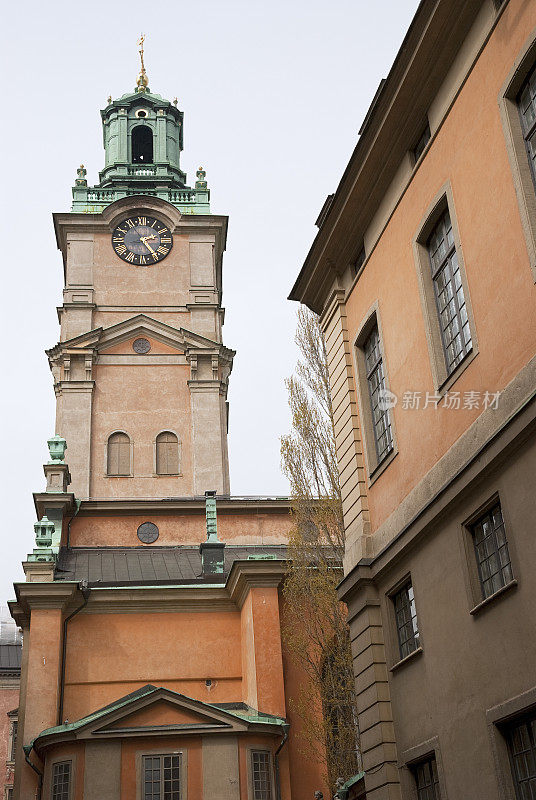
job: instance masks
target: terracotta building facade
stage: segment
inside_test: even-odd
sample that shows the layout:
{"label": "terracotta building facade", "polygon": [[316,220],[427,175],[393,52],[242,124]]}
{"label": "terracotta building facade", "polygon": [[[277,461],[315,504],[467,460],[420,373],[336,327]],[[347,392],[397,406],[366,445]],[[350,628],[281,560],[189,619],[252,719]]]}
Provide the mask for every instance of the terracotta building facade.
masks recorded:
{"label": "terracotta building facade", "polygon": [[13,800],[15,765],[15,755],[18,725],[18,714],[22,643],[20,633],[10,616],[7,607],[0,605],[0,766],[1,770],[0,785],[0,799],[5,800]]}
{"label": "terracotta building facade", "polygon": [[325,789],[320,767],[305,764],[299,750],[299,724],[288,704],[302,677],[289,660],[280,632],[286,612],[280,589],[286,567],[286,542],[292,521],[288,499],[231,497],[227,450],[227,387],[235,353],[223,344],[222,264],[228,218],[210,214],[206,175],[200,167],[194,188],[188,187],[179,163],[183,117],[177,106],[150,92],[143,64],[136,90],[110,102],[102,114],[106,161],[97,186],[88,186],[85,167],[78,168],[71,212],[53,215],[65,278],[59,342],[47,351],[57,400],[56,433],[49,441],[50,460],[44,465],[46,488],[34,495],[36,547],[24,563],[26,582],[16,584],[11,612],[24,634],[14,799],[27,800],[304,800]]}
{"label": "terracotta building facade", "polygon": [[327,347],[347,545],[340,597],[348,604],[367,799],[517,800],[536,797],[536,539],[534,535],[536,455],[535,437],[536,328],[536,3],[519,0],[422,0],[388,76],[379,89],[360,131],[360,138],[338,186],[318,217],[319,230],[290,296],[320,313]]}

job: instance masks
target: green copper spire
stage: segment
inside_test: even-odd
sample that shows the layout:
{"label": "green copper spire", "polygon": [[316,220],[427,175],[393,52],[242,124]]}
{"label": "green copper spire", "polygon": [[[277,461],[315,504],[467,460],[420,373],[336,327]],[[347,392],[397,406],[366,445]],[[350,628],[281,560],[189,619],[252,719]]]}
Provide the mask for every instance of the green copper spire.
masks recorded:
{"label": "green copper spire", "polygon": [[210,191],[204,178],[197,181],[193,189],[186,184],[186,174],[180,169],[180,154],[183,148],[183,112],[178,109],[176,99],[172,104],[160,96],[150,92],[144,62],[144,35],[139,40],[141,68],[134,91],[114,100],[110,96],[106,108],[101,111],[105,157],[105,164],[96,186],[87,186],[85,166],[79,167],[73,190],[72,212],[98,213],[118,199],[132,195],[145,194],[158,197],[175,205],[182,213],[197,214],[210,214]]}

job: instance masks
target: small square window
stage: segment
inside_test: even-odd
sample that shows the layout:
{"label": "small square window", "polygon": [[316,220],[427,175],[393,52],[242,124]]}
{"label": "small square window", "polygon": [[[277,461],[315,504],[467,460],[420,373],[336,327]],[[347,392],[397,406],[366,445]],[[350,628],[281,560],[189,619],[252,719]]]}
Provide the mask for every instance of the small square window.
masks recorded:
{"label": "small square window", "polygon": [[511,563],[503,518],[500,503],[497,503],[473,524],[471,530],[473,539],[483,600],[489,597],[513,580],[513,576]]}
{"label": "small square window", "polygon": [[515,723],[508,731],[507,736],[512,775],[518,800],[529,800],[536,796],[536,711],[523,721]]}
{"label": "small square window", "polygon": [[414,593],[411,580],[405,586],[394,594],[392,598],[395,610],[396,625],[399,645],[400,659],[404,658],[414,651],[420,646]]}
{"label": "small square window", "polygon": [[431,756],[426,759],[414,765],[412,769],[417,791],[417,796],[418,800],[440,800],[440,794],[436,760],[435,756]]}

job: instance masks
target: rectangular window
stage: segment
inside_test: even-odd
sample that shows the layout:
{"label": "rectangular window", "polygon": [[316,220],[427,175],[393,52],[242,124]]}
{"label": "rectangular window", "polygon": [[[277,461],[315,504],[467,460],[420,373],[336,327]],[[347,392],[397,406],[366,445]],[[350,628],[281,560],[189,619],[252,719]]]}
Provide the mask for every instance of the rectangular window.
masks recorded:
{"label": "rectangular window", "polygon": [[507,736],[512,774],[518,800],[534,800],[536,796],[536,713],[527,719],[511,728]]}
{"label": "rectangular window", "polygon": [[419,635],[413,587],[410,580],[406,585],[393,596],[393,600],[395,611],[396,624],[399,646],[400,658],[403,659],[419,647]]}
{"label": "rectangular window", "polygon": [[10,787],[8,787],[6,793],[6,800],[13,800],[14,793],[14,789]]}
{"label": "rectangular window", "polygon": [[252,772],[253,800],[272,800],[271,768],[270,757],[270,753],[266,751],[252,751]]}
{"label": "rectangular window", "polygon": [[418,800],[440,800],[439,782],[438,777],[436,759],[432,756],[415,765],[412,769],[417,789],[417,796]]}
{"label": "rectangular window", "polygon": [[11,732],[10,755],[10,760],[15,761],[16,748],[16,744],[18,725],[17,721],[13,721],[11,727]]}
{"label": "rectangular window", "polygon": [[169,755],[143,756],[143,800],[181,800],[180,781],[180,754]]}
{"label": "rectangular window", "polygon": [[533,179],[536,185],[536,66],[529,75],[524,84],[519,95],[518,101],[518,105],[520,113],[522,129],[532,174]]}
{"label": "rectangular window", "polygon": [[447,209],[436,225],[427,242],[442,340],[446,362],[447,372],[449,375],[472,349],[472,341],[466,305],[450,216]]}
{"label": "rectangular window", "polygon": [[365,362],[366,375],[369,391],[372,415],[372,423],[378,464],[393,450],[393,442],[389,411],[385,403],[385,394],[386,390],[385,377],[378,328],[376,324],[365,341],[363,347]]}
{"label": "rectangular window", "polygon": [[510,558],[500,503],[498,503],[472,526],[472,532],[483,599],[492,595],[512,580],[513,576]]}
{"label": "rectangular window", "polygon": [[431,133],[430,128],[428,122],[427,122],[424,130],[423,130],[419,139],[413,150],[414,163],[416,163],[422,154],[431,137]]}
{"label": "rectangular window", "polygon": [[54,763],[52,778],[52,800],[69,800],[71,776],[71,762]]}

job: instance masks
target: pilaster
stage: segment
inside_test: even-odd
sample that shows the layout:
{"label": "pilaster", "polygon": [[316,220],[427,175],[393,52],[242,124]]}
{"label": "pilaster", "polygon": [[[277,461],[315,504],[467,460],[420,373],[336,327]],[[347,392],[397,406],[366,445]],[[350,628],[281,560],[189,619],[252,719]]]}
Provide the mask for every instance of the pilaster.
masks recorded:
{"label": "pilaster", "polygon": [[188,381],[191,400],[193,476],[193,495],[202,495],[208,487],[215,489],[218,494],[229,494],[230,488],[227,451],[226,421],[223,417],[226,413],[225,400],[227,388],[223,381],[206,379]]}
{"label": "pilaster", "polygon": [[376,588],[370,579],[361,577],[353,580],[349,576],[340,584],[340,597],[347,604],[356,690],[360,745],[363,762],[367,800],[402,800],[397,763],[397,756],[384,639],[379,596]]}
{"label": "pilaster", "polygon": [[368,556],[370,527],[364,467],[363,447],[358,413],[351,346],[349,339],[343,290],[336,289],[326,305],[320,321],[325,341],[328,359],[328,367],[335,433],[336,452],[340,478],[346,542],[344,569],[346,574],[363,557]]}

